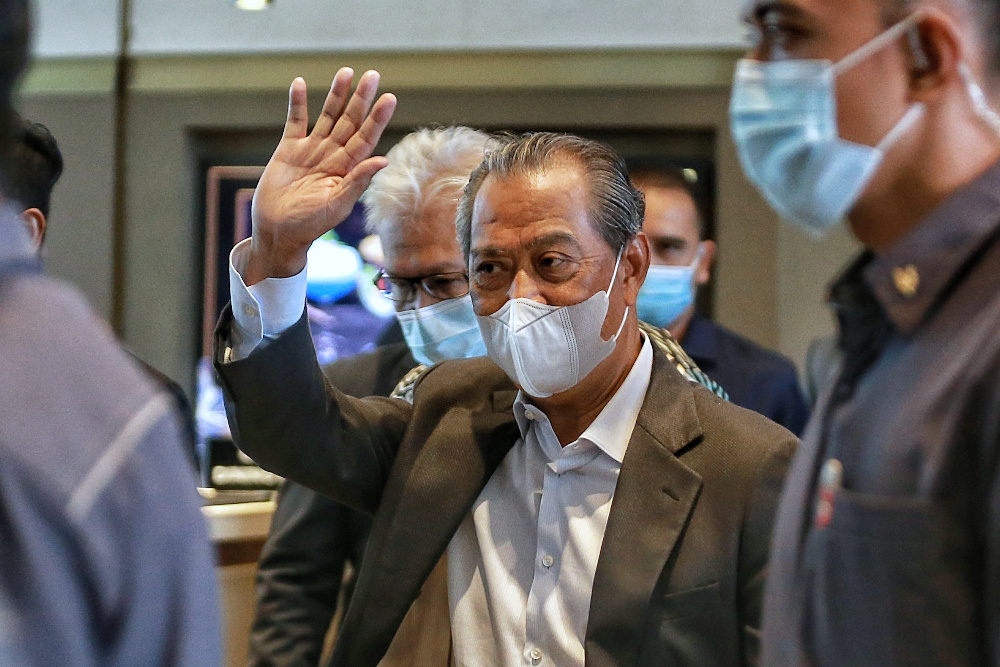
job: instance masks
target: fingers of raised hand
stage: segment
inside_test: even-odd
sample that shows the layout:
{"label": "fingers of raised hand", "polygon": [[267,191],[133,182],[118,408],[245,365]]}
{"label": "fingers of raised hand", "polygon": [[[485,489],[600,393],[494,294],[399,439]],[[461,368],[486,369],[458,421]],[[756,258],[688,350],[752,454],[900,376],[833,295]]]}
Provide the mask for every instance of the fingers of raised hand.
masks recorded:
{"label": "fingers of raised hand", "polygon": [[289,92],[289,103],[283,137],[288,138],[301,138],[307,136],[309,120],[308,116],[307,93],[306,83],[300,76],[293,80]]}
{"label": "fingers of raised hand", "polygon": [[348,162],[349,168],[370,157],[376,147],[396,108],[396,97],[391,94],[383,94],[373,107],[371,112],[365,120],[357,132],[348,139],[344,149]]}
{"label": "fingers of raised hand", "polygon": [[349,95],[354,73],[352,68],[344,67],[339,70],[335,76],[321,113],[311,135],[321,138],[328,136],[334,127],[339,117],[343,114]]}
{"label": "fingers of raised hand", "polygon": [[362,75],[354,92],[344,110],[337,120],[330,134],[330,140],[339,145],[345,145],[350,138],[358,131],[369,112],[376,97],[380,76],[377,71],[369,70]]}

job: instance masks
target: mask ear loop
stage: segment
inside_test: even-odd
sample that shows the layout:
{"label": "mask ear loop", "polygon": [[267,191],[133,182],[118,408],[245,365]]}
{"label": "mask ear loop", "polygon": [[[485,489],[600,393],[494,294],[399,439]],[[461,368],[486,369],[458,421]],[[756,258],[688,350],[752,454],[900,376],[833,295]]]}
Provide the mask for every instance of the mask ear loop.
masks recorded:
{"label": "mask ear loop", "polygon": [[910,108],[897,124],[889,133],[875,148],[883,154],[887,153],[899,140],[909,132],[912,128],[923,116],[926,109],[924,103],[916,103]]}
{"label": "mask ear loop", "polygon": [[884,32],[860,47],[833,65],[833,70],[835,75],[841,74],[851,69],[898,39],[907,31],[914,27],[923,16],[922,11],[917,11],[894,25]]}
{"label": "mask ear loop", "polygon": [[[615,268],[608,288],[606,293],[609,297],[613,287],[624,251],[625,246],[623,245],[620,249],[617,256]],[[624,327],[629,312],[629,308],[627,305],[617,332],[608,340],[615,343]]]}
{"label": "mask ear loop", "polygon": [[969,67],[964,61],[957,66],[965,84],[969,96],[976,112],[999,136],[1000,134],[1000,114],[991,107],[980,85],[978,84]]}

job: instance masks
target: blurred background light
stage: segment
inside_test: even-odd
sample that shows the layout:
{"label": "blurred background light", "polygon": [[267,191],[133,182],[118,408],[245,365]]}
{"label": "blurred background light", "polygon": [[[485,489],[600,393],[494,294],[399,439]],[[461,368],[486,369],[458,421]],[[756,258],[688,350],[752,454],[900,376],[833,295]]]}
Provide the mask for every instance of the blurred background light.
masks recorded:
{"label": "blurred background light", "polygon": [[265,9],[271,4],[271,0],[233,0],[236,7],[243,10],[252,11],[257,11]]}

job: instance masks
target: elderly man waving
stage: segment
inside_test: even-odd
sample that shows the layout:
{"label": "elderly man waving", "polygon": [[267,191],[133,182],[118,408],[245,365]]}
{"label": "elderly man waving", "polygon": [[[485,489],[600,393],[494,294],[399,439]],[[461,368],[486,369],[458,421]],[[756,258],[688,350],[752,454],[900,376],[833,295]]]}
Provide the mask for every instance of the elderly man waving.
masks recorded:
{"label": "elderly man waving", "polygon": [[308,244],[341,221],[385,158],[369,157],[396,104],[391,95],[374,102],[378,75],[368,72],[349,101],[350,70],[339,72],[315,129],[308,133],[304,82],[293,83],[287,129],[255,196],[253,239],[233,251],[233,297],[258,306],[225,312],[219,326],[217,360],[236,440],[257,463],[375,516],[368,552],[335,652],[333,665],[377,665],[430,571],[446,552],[453,662],[460,665],[755,664],[760,605],[774,506],[796,440],[787,431],[686,381],[638,328],[634,305],[649,262],[648,242],[641,232],[643,204],[614,152],[602,145],[567,135],[536,134],[499,141],[472,177],[457,219],[460,238],[468,258],[470,291],[489,357],[435,365],[416,385],[412,404],[393,399],[353,399],[324,384],[303,318],[294,321],[268,300],[290,280],[300,280]]}

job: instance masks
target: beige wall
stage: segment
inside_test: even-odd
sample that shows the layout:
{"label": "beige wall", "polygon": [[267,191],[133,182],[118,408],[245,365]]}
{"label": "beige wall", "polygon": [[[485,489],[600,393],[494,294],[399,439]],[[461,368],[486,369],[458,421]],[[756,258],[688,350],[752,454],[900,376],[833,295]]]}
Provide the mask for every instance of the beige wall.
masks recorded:
{"label": "beige wall", "polygon": [[112,253],[113,119],[113,103],[109,96],[83,95],[58,95],[25,99],[19,108],[26,117],[44,123],[58,139],[65,162],[64,175],[54,193],[45,248],[45,266],[49,272],[76,284],[82,288],[98,312],[107,318],[111,310]]}
{"label": "beige wall", "polygon": [[[726,125],[728,91],[717,73],[732,63],[696,62],[668,76],[662,74],[662,56],[649,56],[651,74],[640,71],[643,61],[632,54],[629,66],[635,69],[616,84],[612,71],[603,73],[609,83],[588,82],[584,72],[570,82],[553,70],[554,85],[546,87],[543,80],[505,81],[507,88],[488,87],[489,74],[464,84],[444,73],[437,88],[432,80],[410,87],[402,75],[386,84],[401,98],[394,125],[401,128],[430,123],[461,123],[484,126],[687,129],[716,130],[718,240],[721,247],[715,298],[717,317],[724,324],[801,362],[810,339],[830,331],[830,321],[821,302],[824,284],[853,248],[845,234],[820,245],[782,226],[742,176]],[[132,101],[129,119],[125,340],[141,357],[191,388],[193,379],[192,363],[198,348],[200,248],[191,132],[195,130],[278,128],[286,106],[285,88],[271,85],[219,92],[199,78],[197,85],[142,85]],[[29,116],[50,125],[64,149],[69,167],[56,195],[48,265],[51,271],[80,285],[102,313],[109,313],[111,294],[111,100],[109,94],[69,95],[57,90],[27,90],[22,107]],[[706,83],[697,87],[685,79],[700,66]],[[250,62],[237,75],[252,80],[255,69]],[[289,69],[287,76],[271,71],[274,79],[288,81],[298,72]],[[327,84],[315,76],[309,79],[319,91]],[[339,61],[330,61],[321,68],[332,74]],[[315,114],[321,100],[314,94],[311,105]],[[503,68],[503,58],[492,65]]]}

